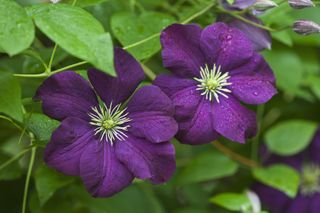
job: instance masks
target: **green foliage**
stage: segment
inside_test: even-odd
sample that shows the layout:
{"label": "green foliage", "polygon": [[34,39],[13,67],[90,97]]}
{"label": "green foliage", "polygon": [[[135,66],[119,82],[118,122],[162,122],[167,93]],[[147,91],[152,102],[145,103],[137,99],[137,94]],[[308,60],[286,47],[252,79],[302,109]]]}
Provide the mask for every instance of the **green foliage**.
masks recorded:
{"label": "green foliage", "polygon": [[[138,16],[132,13],[119,13],[112,16],[111,23],[112,30],[116,38],[120,41],[123,46],[127,47],[127,50],[132,54],[138,59],[145,59],[150,57],[154,54],[160,50],[159,32],[167,26],[173,23],[175,19],[169,15],[156,12],[145,12]],[[135,46],[133,45],[143,40],[147,40],[143,44]]]}
{"label": "green foliage", "polygon": [[317,128],[317,123],[300,120],[292,120],[290,121],[283,122],[274,126],[266,133],[265,137],[266,143],[269,149],[273,152],[277,154],[286,156],[287,155],[293,155],[304,150],[308,146],[312,139]]}
{"label": "green foliage", "polygon": [[222,193],[210,198],[210,202],[223,207],[229,210],[234,211],[240,211],[246,209],[248,209],[251,205],[249,198],[244,194],[230,193]]}
{"label": "green foliage", "polygon": [[5,52],[12,56],[17,54],[28,48],[31,44],[34,39],[35,30],[31,18],[27,14],[25,10],[18,4],[14,1],[8,0],[0,0],[0,52]]}
{"label": "green foliage", "polygon": [[34,134],[38,144],[41,145],[45,146],[48,141],[50,140],[52,132],[58,127],[59,123],[58,121],[51,119],[45,115],[37,113],[33,113],[35,114],[30,114],[26,116],[25,120],[26,129]]}
{"label": "green foliage", "polygon": [[5,72],[0,72],[0,104],[0,113],[3,113],[18,121],[22,122],[23,118],[22,110],[21,95],[21,89],[18,81],[13,77],[11,73]]}
{"label": "green foliage", "polygon": [[41,206],[45,204],[49,199],[49,198],[53,196],[54,192],[60,188],[69,184],[74,180],[72,179],[74,178],[65,176],[43,165],[41,165],[37,170],[35,174],[35,183],[40,203]]}
{"label": "green foliage", "polygon": [[69,53],[77,57],[90,62],[96,67],[110,74],[115,75],[113,64],[113,48],[110,34],[105,32],[102,26],[91,14],[80,8],[62,4],[47,4],[30,7],[28,10],[29,15],[33,18],[37,27],[51,39]]}
{"label": "green foliage", "polygon": [[259,181],[263,183],[279,190],[283,192],[290,197],[293,198],[295,197],[298,191],[299,185],[299,175],[296,170],[288,166],[280,164],[273,164],[273,165],[266,168],[257,168],[253,170],[253,176]]}
{"label": "green foliage", "polygon": [[195,158],[188,164],[186,166],[177,177],[177,184],[191,184],[189,183],[208,181],[216,179],[230,176],[236,173],[238,168],[238,164],[232,160],[231,160],[226,156],[217,151],[212,151],[200,155]]}

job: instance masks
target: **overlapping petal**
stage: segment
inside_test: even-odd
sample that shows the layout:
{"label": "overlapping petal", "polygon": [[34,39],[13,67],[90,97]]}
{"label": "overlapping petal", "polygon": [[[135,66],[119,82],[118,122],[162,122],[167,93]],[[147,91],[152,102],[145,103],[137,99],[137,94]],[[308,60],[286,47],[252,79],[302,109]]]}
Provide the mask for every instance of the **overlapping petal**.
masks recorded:
{"label": "overlapping petal", "polygon": [[129,170],[133,173],[135,177],[142,179],[150,179],[152,183],[158,184],[163,183],[169,180],[173,174],[175,170],[175,151],[174,147],[171,143],[167,142],[157,144],[149,142],[150,141],[140,138],[138,138],[130,134],[126,140],[115,144],[116,155],[119,160],[126,165]]}
{"label": "overlapping petal", "polygon": [[206,61],[211,67],[214,62],[217,66],[221,66],[221,70],[224,72],[228,72],[233,69],[241,65],[246,63],[250,60],[253,55],[253,49],[251,41],[246,37],[244,33],[237,29],[229,27],[225,24],[221,22],[219,22],[212,25],[208,26],[202,31],[201,36],[201,48],[206,58]]}
{"label": "overlapping petal", "polygon": [[128,108],[129,116],[132,121],[130,123],[130,127],[129,131],[134,135],[140,137],[146,138],[152,142],[157,143],[167,141],[174,137],[178,129],[178,125],[173,118],[174,112],[174,107],[171,101],[168,96],[161,91],[159,87],[155,86],[144,86],[136,92],[130,100],[128,104]]}
{"label": "overlapping petal", "polygon": [[200,67],[205,64],[205,58],[200,48],[200,37],[202,29],[198,25],[192,24],[185,25],[179,24],[173,24],[168,27],[162,31],[160,39],[162,46],[162,54],[163,62],[164,66],[170,70],[174,73],[181,76],[187,77],[191,77],[198,76]]}
{"label": "overlapping petal", "polygon": [[129,185],[130,185],[134,177],[125,165],[118,160],[116,156],[114,147],[110,143],[100,142],[98,138],[92,141],[87,146],[80,159],[80,175],[88,191],[95,197],[109,197],[122,190]]}
{"label": "overlapping petal", "polygon": [[89,125],[88,122],[78,118],[71,117],[62,121],[62,122],[58,129],[53,133],[50,141],[47,145],[45,150],[44,159],[47,165],[55,169],[68,175],[79,175],[79,168],[80,158],[86,147],[93,139],[93,134],[92,129]]}
{"label": "overlapping petal", "polygon": [[228,98],[222,97],[220,99],[220,103],[214,102],[213,106],[212,121],[214,129],[219,133],[228,139],[242,143],[245,143],[246,139],[255,136],[257,129],[256,116],[254,112],[247,109],[243,106],[230,94]]}
{"label": "overlapping petal", "polygon": [[212,117],[214,117],[212,110],[212,103],[207,101],[203,97],[199,104],[195,112],[190,119],[183,121],[179,121],[179,131],[177,137],[180,141],[182,143],[197,145],[200,144],[208,143],[217,139],[219,135],[214,129],[212,121]]}
{"label": "overlapping petal", "polygon": [[246,64],[242,66],[231,71],[232,75],[230,79],[231,85],[229,86],[232,91],[233,95],[242,101],[248,104],[261,104],[266,102],[272,98],[277,92],[275,85],[275,78],[273,72],[269,66],[262,57],[258,54],[254,54],[254,57]]}
{"label": "overlapping petal", "polygon": [[299,194],[290,204],[286,210],[286,213],[311,213],[311,211],[310,207],[311,201],[309,197],[304,196],[300,194]]}
{"label": "overlapping petal", "polygon": [[191,118],[195,112],[201,100],[200,92],[196,90],[197,85],[195,80],[191,79],[186,79],[178,77],[174,75],[161,74],[155,79],[154,84],[160,87],[162,91],[166,93],[172,101],[174,105],[175,109],[175,118],[180,121]]}
{"label": "overlapping petal", "polygon": [[90,118],[87,114],[91,109],[91,107],[96,106],[98,103],[96,96],[89,83],[78,74],[71,71],[65,71],[65,72],[56,74],[46,79],[43,83],[38,89],[34,98],[34,99],[38,100],[42,100],[43,104],[42,108],[43,108],[44,113],[53,118],[58,120],[62,120],[68,117],[77,117],[86,120]]}
{"label": "overlapping petal", "polygon": [[144,80],[144,73],[142,68],[138,62],[128,53],[120,48],[115,48],[115,53],[114,60],[117,77],[113,77],[95,69],[89,69],[88,74],[89,79],[95,90],[103,101],[109,106],[111,102],[116,105],[123,102],[130,97],[130,96],[141,82]]}

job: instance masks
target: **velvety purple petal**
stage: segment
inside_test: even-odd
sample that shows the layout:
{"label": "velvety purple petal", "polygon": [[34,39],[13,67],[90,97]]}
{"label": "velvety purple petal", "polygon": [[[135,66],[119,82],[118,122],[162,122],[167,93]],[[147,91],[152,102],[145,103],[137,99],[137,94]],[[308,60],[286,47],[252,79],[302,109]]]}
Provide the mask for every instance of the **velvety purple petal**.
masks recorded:
{"label": "velvety purple petal", "polygon": [[212,122],[212,103],[202,98],[195,112],[191,118],[187,120],[183,121],[179,121],[179,131],[176,137],[181,143],[197,145],[200,144],[208,143],[215,140],[219,137],[219,134],[214,130]]}
{"label": "velvety purple petal", "polygon": [[162,51],[163,65],[174,73],[178,75],[186,77],[190,77],[199,76],[200,67],[205,64],[205,58],[203,54],[200,49],[200,37],[202,29],[198,25],[192,24],[185,25],[179,24],[173,24],[168,27],[162,31],[160,39],[162,46]]}
{"label": "velvety purple petal", "polygon": [[137,61],[128,53],[124,50],[120,48],[115,48],[114,62],[117,75],[117,77],[113,77],[102,72],[91,68],[88,72],[88,76],[91,83],[102,100],[108,105],[112,102],[114,104],[122,103],[131,96],[131,95],[140,83],[145,79],[144,72],[138,61]]}
{"label": "velvety purple petal", "polygon": [[197,84],[195,80],[191,79],[185,79],[172,75],[161,74],[155,79],[154,84],[160,87],[162,91],[166,93],[172,101],[175,107],[175,118],[179,121],[192,118],[192,116],[195,112],[198,106],[201,99],[200,92],[196,90]]}
{"label": "velvety purple petal", "polygon": [[38,89],[34,98],[43,102],[42,108],[44,113],[53,118],[58,120],[62,120],[68,117],[76,117],[81,118],[86,120],[90,117],[86,114],[91,111],[91,107],[96,106],[98,103],[96,96],[89,83],[78,74],[71,71],[66,71],[54,75],[45,80],[41,86]]}
{"label": "velvety purple petal", "polygon": [[231,71],[232,75],[229,81],[233,84],[228,87],[232,90],[233,95],[242,101],[248,104],[261,104],[266,102],[272,98],[277,92],[275,85],[275,78],[273,73],[271,69],[264,59],[260,55],[256,54],[247,65],[243,65],[243,66],[235,70]]}
{"label": "velvety purple petal", "polygon": [[118,160],[116,156],[114,147],[110,143],[106,142],[102,142],[97,139],[95,141],[91,141],[81,156],[80,161],[80,175],[83,181],[85,186],[92,196],[97,197],[109,197],[122,190],[129,185],[130,185],[134,177],[125,165]]}
{"label": "velvety purple petal", "polygon": [[228,0],[221,0],[221,2],[224,8],[230,10],[242,10],[247,8],[253,5],[256,1],[257,0],[235,0],[233,4],[230,4],[226,1]]}
{"label": "velvety purple petal", "polygon": [[213,121],[213,126],[216,131],[225,137],[233,141],[236,141],[244,144],[246,140],[256,135],[257,129],[256,116],[254,112],[247,109],[243,106],[230,94],[228,98],[220,97],[220,103],[214,102],[213,107],[212,119]]}
{"label": "velvety purple petal", "polygon": [[176,133],[178,129],[178,125],[173,117],[174,113],[174,107],[172,102],[166,94],[162,92],[160,88],[156,86],[144,86],[137,91],[130,100],[128,104],[128,108],[129,118],[131,119],[129,131],[136,136],[145,138],[155,143],[167,141],[173,138]]}
{"label": "velvety purple petal", "polygon": [[[257,51],[261,51],[264,49],[271,49],[271,44],[272,40],[269,31],[259,28],[247,23],[240,20],[229,15],[222,15],[218,16],[218,18],[219,22],[220,21],[226,22],[229,26],[237,28],[243,32],[251,41],[253,45],[254,50]],[[248,14],[245,14],[244,17],[245,18],[249,20],[258,24],[263,25],[262,21],[256,17],[252,15]]]}
{"label": "velvety purple petal", "polygon": [[52,167],[59,171],[68,175],[79,175],[79,169],[80,157],[81,155],[87,147],[88,144],[92,142],[93,138],[93,131],[89,124],[85,121],[78,118],[71,117],[64,119],[58,129],[53,132],[50,142],[47,144],[44,155],[44,160],[48,166]]}
{"label": "velvety purple petal", "polygon": [[310,204],[310,209],[309,213],[319,213],[320,207],[320,193],[317,193],[313,195],[312,197],[311,206]]}
{"label": "velvety purple petal", "polygon": [[268,210],[273,213],[285,213],[286,206],[292,201],[290,198],[280,191],[265,185],[258,183],[253,186],[253,191],[256,192],[260,199],[263,205],[266,205]]}
{"label": "velvety purple petal", "polygon": [[230,27],[220,21],[207,27],[202,31],[201,38],[201,48],[206,56],[207,62],[210,66],[214,63],[219,66],[221,66],[222,72],[227,72],[241,65],[246,63],[250,60],[253,55],[253,49],[251,41],[247,38],[245,34],[238,29]]}
{"label": "velvety purple petal", "polygon": [[301,196],[303,195],[299,195],[292,201],[291,201],[286,210],[286,213],[311,213],[310,211],[310,207],[312,199],[308,198],[310,197]]}
{"label": "velvety purple petal", "polygon": [[144,139],[138,138],[132,135],[128,135],[128,138],[124,141],[117,142],[115,145],[116,155],[119,160],[126,165],[129,170],[133,173],[135,177],[142,179],[150,179],[152,183],[158,184],[163,183],[169,180],[173,174],[175,170],[175,151],[174,147],[171,143],[167,142],[162,143],[158,144],[152,143]]}
{"label": "velvety purple petal", "polygon": [[320,132],[320,127],[316,132],[312,140],[312,141],[307,149],[307,152],[308,156],[310,159],[311,160],[318,164],[320,164]]}

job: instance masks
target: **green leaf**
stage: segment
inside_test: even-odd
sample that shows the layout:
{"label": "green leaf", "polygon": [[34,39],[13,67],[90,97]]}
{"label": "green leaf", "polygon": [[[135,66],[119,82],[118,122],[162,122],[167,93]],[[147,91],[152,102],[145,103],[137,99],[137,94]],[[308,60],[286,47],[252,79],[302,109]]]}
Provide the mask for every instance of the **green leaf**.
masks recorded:
{"label": "green leaf", "polygon": [[35,32],[34,26],[31,19],[23,8],[13,0],[0,0],[0,49],[7,53],[11,56],[17,54],[26,49],[30,46],[33,40],[34,40]]}
{"label": "green leaf", "polygon": [[48,117],[45,115],[36,113],[34,114],[30,114],[26,116],[26,126],[27,130],[33,132],[37,140],[46,142],[50,140],[52,132],[58,127],[60,123],[59,122]]}
{"label": "green leaf", "polygon": [[225,193],[214,196],[210,200],[210,202],[225,208],[232,211],[241,211],[241,210],[250,208],[251,204],[249,199],[245,194],[231,193]]}
{"label": "green leaf", "polygon": [[[22,171],[18,162],[19,161],[15,161],[8,165],[0,171],[0,180],[9,180],[16,179],[20,177],[22,173]],[[12,158],[13,157],[9,155],[4,153],[0,152],[0,165],[4,164],[6,162]]]}
{"label": "green leaf", "polygon": [[200,155],[194,159],[190,161],[190,162],[182,171],[177,178],[177,184],[184,184],[198,182],[207,181],[225,177],[235,174],[238,168],[238,164],[226,156],[217,151],[211,151]]}
{"label": "green leaf", "polygon": [[290,197],[294,198],[296,195],[298,190],[299,184],[299,175],[296,170],[286,165],[278,164],[265,168],[257,168],[253,170],[253,176],[259,181],[267,185],[279,190],[283,192]]}
{"label": "green leaf", "polygon": [[278,124],[269,129],[265,136],[266,143],[269,149],[273,152],[280,155],[293,155],[303,150],[308,146],[312,139],[314,135],[317,128],[317,124],[312,122],[300,120],[292,120],[290,121],[286,121]]}
{"label": "green leaf", "polygon": [[[109,0],[78,0],[75,5],[78,7],[85,7],[94,5],[104,2]],[[74,0],[66,0],[61,2],[66,3],[73,4]]]}
{"label": "green leaf", "polygon": [[37,170],[35,174],[35,183],[41,205],[42,205],[48,201],[50,197],[51,198],[55,191],[67,185],[73,181],[73,178],[69,176],[65,176],[45,166],[46,165],[41,165]]}
{"label": "green leaf", "polygon": [[0,113],[3,113],[18,121],[22,122],[23,118],[21,96],[21,91],[19,82],[13,77],[11,73],[5,72],[0,72]]}
{"label": "green leaf", "polygon": [[172,23],[176,20],[174,18],[168,15],[157,12],[145,12],[138,16],[132,13],[127,12],[125,13],[119,13],[112,16],[111,23],[111,28],[116,38],[120,41],[123,46],[127,47],[133,44],[149,38],[152,38],[136,46],[131,48],[126,49],[137,58],[140,59],[145,59],[151,56],[160,50],[159,32]]}
{"label": "green leaf", "polygon": [[81,8],[63,4],[42,4],[29,8],[29,14],[33,17],[38,28],[45,34],[70,54],[87,61],[91,63],[96,67],[110,74],[115,75],[113,63],[113,48],[110,34],[105,32],[102,25],[92,15]]}

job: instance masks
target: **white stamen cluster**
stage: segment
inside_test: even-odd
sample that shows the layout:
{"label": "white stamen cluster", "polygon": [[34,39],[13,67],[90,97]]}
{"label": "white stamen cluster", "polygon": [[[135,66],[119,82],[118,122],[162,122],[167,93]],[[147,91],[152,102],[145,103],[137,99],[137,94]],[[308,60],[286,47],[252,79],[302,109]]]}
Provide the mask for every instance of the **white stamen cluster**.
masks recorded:
{"label": "white stamen cluster", "polygon": [[214,97],[215,99],[219,104],[219,95],[221,95],[226,98],[228,98],[229,97],[225,94],[227,93],[231,93],[231,90],[230,90],[224,87],[231,85],[232,83],[227,82],[227,81],[230,77],[228,72],[222,73],[220,69],[221,69],[221,65],[217,68],[215,64],[214,64],[212,69],[209,69],[208,65],[205,65],[205,67],[200,67],[200,74],[201,78],[193,78],[199,83],[196,90],[200,90],[204,92],[201,93],[201,95],[205,95],[205,98],[210,101],[212,101]]}
{"label": "white stamen cluster", "polygon": [[129,130],[127,129],[131,126],[126,124],[132,120],[126,116],[128,116],[128,114],[125,109],[120,109],[121,103],[113,107],[112,102],[108,108],[105,104],[96,107],[92,107],[93,112],[88,113],[91,119],[90,124],[97,127],[94,129],[95,135],[100,134],[100,142],[104,139],[108,142],[110,142],[112,146],[115,140],[119,140],[122,141],[128,136],[124,133]]}
{"label": "white stamen cluster", "polygon": [[307,164],[303,166],[301,174],[300,189],[301,193],[306,196],[310,196],[316,193],[319,193],[320,191],[320,168],[319,166],[312,163],[311,164]]}

